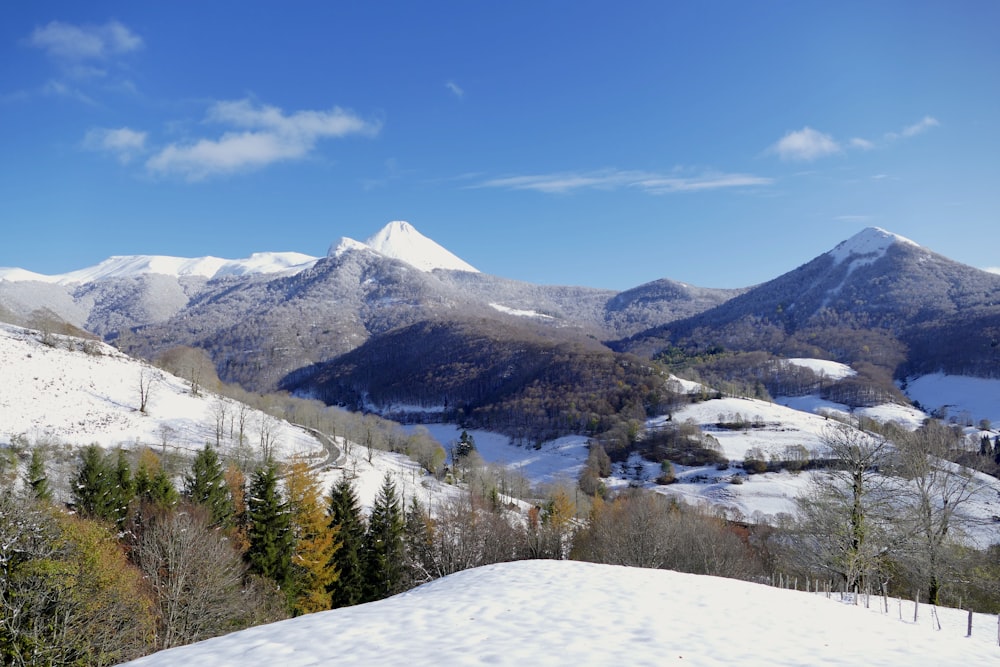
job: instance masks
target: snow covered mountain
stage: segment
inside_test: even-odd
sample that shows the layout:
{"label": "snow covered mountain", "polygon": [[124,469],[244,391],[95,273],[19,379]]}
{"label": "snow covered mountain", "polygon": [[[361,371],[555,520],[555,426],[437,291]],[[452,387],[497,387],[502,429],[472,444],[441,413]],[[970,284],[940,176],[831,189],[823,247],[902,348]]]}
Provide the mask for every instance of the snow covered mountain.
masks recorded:
{"label": "snow covered mountain", "polygon": [[430,271],[437,269],[476,272],[479,271],[435,242],[419,233],[410,223],[403,221],[394,221],[389,223],[373,236],[366,240],[365,245],[384,256],[403,261],[423,271]]}
{"label": "snow covered mountain", "polygon": [[1000,372],[1000,347],[996,333],[1000,324],[1000,276],[950,260],[907,239],[878,228],[868,228],[798,268],[751,289],[718,306],[680,322],[654,328],[623,341],[619,348],[643,354],[653,354],[672,344],[722,345],[730,349],[761,349],[794,355],[800,349],[823,350],[839,362],[872,362],[904,376],[940,371],[989,377]]}
{"label": "snow covered mountain", "polygon": [[837,597],[786,590],[746,582],[673,572],[568,561],[534,560],[500,564],[463,571],[385,600],[295,618],[172,649],[127,663],[136,667],[232,667],[329,665],[612,665],[747,665],[874,665],[907,667],[918,664],[978,666],[996,664],[1000,651],[996,645],[996,617],[976,613],[971,638],[966,638],[967,615],[959,610],[938,609],[939,631],[927,606],[917,622],[913,622],[913,602],[890,600],[888,614],[873,599],[870,608],[846,604]]}
{"label": "snow covered mountain", "polygon": [[256,274],[294,273],[305,269],[315,263],[316,258],[301,253],[289,252],[262,252],[245,259],[230,260],[214,257],[188,258],[145,255],[112,257],[95,266],[57,275],[43,275],[19,269],[0,268],[0,281],[23,282],[41,282],[69,286],[155,274],[169,276],[176,278],[197,277],[208,279]]}
{"label": "snow covered mountain", "polygon": [[[211,256],[192,258],[152,255],[114,256],[95,266],[56,275],[45,275],[18,268],[0,268],[0,282],[37,282],[70,286],[155,274],[177,278],[196,277],[209,280],[226,277],[265,274],[293,275],[314,266],[318,258],[298,252],[261,252],[252,254],[249,258],[231,260]],[[382,256],[402,261],[422,271],[432,271],[436,269],[477,272],[476,269],[435,242],[421,234],[409,222],[393,220],[362,244],[345,237],[331,247],[330,254],[336,256],[349,249],[367,248]]]}

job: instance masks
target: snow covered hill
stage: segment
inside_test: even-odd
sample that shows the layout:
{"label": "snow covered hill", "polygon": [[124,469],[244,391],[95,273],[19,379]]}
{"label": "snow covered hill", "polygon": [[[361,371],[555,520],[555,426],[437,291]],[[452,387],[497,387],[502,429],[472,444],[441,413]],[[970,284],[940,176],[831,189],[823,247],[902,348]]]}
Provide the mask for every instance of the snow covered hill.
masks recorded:
{"label": "snow covered hill", "polygon": [[889,613],[877,609],[881,600],[872,599],[870,607],[846,605],[836,597],[779,589],[746,582],[672,572],[567,561],[522,561],[467,570],[382,601],[308,615],[161,652],[127,664],[137,667],[228,667],[340,665],[595,665],[796,666],[995,665],[999,659],[996,616],[975,614],[972,638],[966,638],[966,614],[940,608],[941,629],[937,631],[930,607],[925,606],[914,624],[912,601],[889,600]]}

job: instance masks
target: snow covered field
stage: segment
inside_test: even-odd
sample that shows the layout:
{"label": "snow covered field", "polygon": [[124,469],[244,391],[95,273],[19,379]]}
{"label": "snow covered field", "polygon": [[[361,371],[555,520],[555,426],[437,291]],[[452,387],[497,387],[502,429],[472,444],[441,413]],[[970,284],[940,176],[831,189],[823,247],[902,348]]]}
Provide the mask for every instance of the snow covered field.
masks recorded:
{"label": "snow covered field", "polygon": [[128,664],[149,667],[183,665],[187,667],[301,667],[319,665],[693,665],[702,667],[757,666],[835,666],[996,665],[1000,660],[996,616],[975,615],[972,638],[966,638],[967,615],[961,611],[938,609],[942,629],[937,631],[930,607],[924,604],[917,622],[913,623],[913,602],[890,600],[888,615],[878,610],[875,598],[869,607],[848,605],[834,598],[726,579],[653,570],[567,561],[522,561],[466,570],[382,601],[310,615],[255,628],[148,656]]}
{"label": "snow covered field", "polygon": [[[80,340],[50,335],[46,345],[40,333],[0,324],[0,443],[6,443],[16,436],[24,436],[31,442],[42,441],[79,446],[96,443],[104,447],[146,445],[192,452],[215,440],[216,411],[221,402],[232,413],[236,402],[203,391],[194,396],[187,382],[152,366],[133,359],[102,343],[88,342],[89,352],[84,351]],[[320,457],[326,455],[316,439],[303,430],[254,410],[247,421],[249,439],[256,440],[261,428],[270,429],[278,456],[305,455]],[[149,384],[146,413],[140,412],[140,383]],[[71,341],[75,349],[67,349]]]}

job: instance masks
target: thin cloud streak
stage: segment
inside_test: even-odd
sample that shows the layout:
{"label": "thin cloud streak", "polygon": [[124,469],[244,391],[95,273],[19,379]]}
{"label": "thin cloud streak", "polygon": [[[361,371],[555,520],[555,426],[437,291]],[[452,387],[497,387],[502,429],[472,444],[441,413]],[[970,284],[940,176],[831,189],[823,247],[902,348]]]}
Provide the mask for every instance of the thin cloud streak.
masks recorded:
{"label": "thin cloud streak", "polygon": [[444,86],[456,97],[460,99],[464,98],[465,92],[458,84],[453,81],[449,80]]}
{"label": "thin cloud streak", "polygon": [[563,194],[582,189],[607,190],[626,188],[638,189],[651,194],[662,194],[711,190],[738,187],[753,187],[773,184],[772,178],[743,174],[709,173],[691,177],[684,177],[629,170],[603,170],[592,172],[564,172],[548,174],[523,175],[489,179],[468,187],[473,188],[500,188],[518,190],[529,190],[550,194]]}

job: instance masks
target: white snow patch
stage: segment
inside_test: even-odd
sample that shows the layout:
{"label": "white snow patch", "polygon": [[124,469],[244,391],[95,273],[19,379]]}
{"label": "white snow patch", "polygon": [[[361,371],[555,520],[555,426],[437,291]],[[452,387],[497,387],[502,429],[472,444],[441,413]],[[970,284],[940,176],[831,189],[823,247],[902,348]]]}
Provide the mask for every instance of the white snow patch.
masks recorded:
{"label": "white snow patch", "polygon": [[856,375],[856,372],[848,365],[833,361],[809,358],[790,358],[785,360],[785,362],[792,365],[809,369],[818,375],[824,376],[832,380],[838,380]]}
{"label": "white snow patch", "polygon": [[532,310],[523,310],[513,308],[490,302],[489,306],[498,311],[506,314],[523,317],[530,317],[550,319],[555,319],[548,315]]}
{"label": "white snow patch", "polygon": [[925,605],[919,621],[913,624],[912,602],[891,600],[888,614],[882,613],[874,598],[870,607],[848,605],[834,597],[769,587],[761,584],[674,572],[569,561],[533,561],[492,565],[460,572],[382,601],[299,617],[164,651],[126,664],[145,667],[183,665],[187,667],[302,667],[316,665],[608,665],[783,666],[802,665],[829,666],[996,665],[1000,655],[996,642],[996,616],[974,614],[972,638],[966,638],[966,612],[938,608],[939,631]]}

